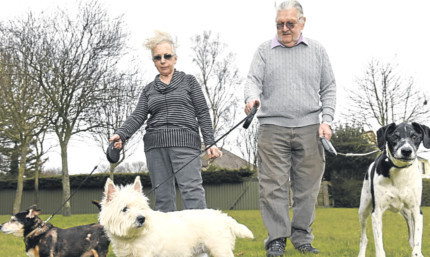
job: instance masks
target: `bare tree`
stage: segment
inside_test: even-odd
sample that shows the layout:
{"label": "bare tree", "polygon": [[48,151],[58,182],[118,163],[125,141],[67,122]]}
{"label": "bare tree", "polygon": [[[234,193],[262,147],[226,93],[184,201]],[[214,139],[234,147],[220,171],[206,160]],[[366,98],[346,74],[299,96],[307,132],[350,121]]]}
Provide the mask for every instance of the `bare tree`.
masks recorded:
{"label": "bare tree", "polygon": [[241,129],[237,138],[236,136],[236,146],[240,151],[243,158],[250,164],[250,168],[257,169],[257,152],[258,132],[259,124],[257,119],[254,119],[248,129]]}
{"label": "bare tree", "polygon": [[421,122],[428,120],[429,111],[430,111],[426,95],[416,87],[412,78],[404,79],[398,70],[397,65],[390,63],[386,63],[373,59],[369,63],[363,75],[356,80],[356,87],[348,92],[349,105],[348,112],[344,114],[345,118],[353,123],[363,125],[371,128],[376,125],[383,126],[393,122],[406,122],[410,121]]}
{"label": "bare tree", "polygon": [[203,87],[211,113],[215,137],[217,137],[230,128],[234,124],[237,105],[239,101],[237,86],[240,86],[241,80],[238,70],[234,63],[235,59],[235,55],[230,52],[226,52],[226,45],[221,42],[218,35],[213,36],[211,31],[205,31],[200,35],[195,35],[192,39],[193,62],[198,66],[199,72],[197,79]]}
{"label": "bare tree", "polygon": [[[58,138],[61,153],[62,169],[63,202],[70,197],[70,183],[69,179],[67,146],[72,136],[103,125],[98,116],[94,115],[96,110],[110,103],[104,102],[103,94],[114,82],[123,76],[116,73],[120,59],[126,54],[125,43],[127,35],[124,31],[121,17],[111,19],[104,8],[96,0],[84,3],[80,3],[77,11],[62,10],[58,9],[51,14],[45,13],[36,18],[30,14],[27,19],[10,24],[9,29],[12,36],[25,35],[17,48],[30,48],[27,59],[31,60],[28,64],[34,79],[41,88],[44,97],[54,111],[54,115],[49,120],[51,128]],[[63,215],[70,216],[71,212],[70,200],[64,204]]]}
{"label": "bare tree", "polygon": [[[4,47],[10,39],[2,37],[1,45],[2,50],[0,53],[0,118],[1,122],[0,132],[4,138],[8,138],[10,142],[15,142],[16,149],[20,151],[18,152],[19,167],[17,177],[17,186],[13,208],[13,212],[17,213],[20,209],[22,197],[24,172],[27,170],[27,158],[30,151],[31,144],[35,141],[39,134],[46,130],[46,117],[49,116],[49,109],[43,99],[39,85],[31,79],[26,64],[28,61],[21,52],[5,52]],[[0,29],[0,34],[7,35],[4,30]],[[24,48],[19,50],[26,51]]]}
{"label": "bare tree", "polygon": [[44,130],[35,138],[35,139],[32,144],[34,150],[33,163],[32,167],[33,167],[35,195],[35,205],[39,205],[40,201],[39,194],[39,177],[42,172],[42,168],[45,163],[47,162],[48,158],[43,156],[53,147],[49,145],[48,149],[45,149],[44,144],[45,137],[48,131]]}
{"label": "bare tree", "polygon": [[[119,128],[126,119],[134,110],[139,97],[142,92],[144,85],[137,72],[138,68],[136,68],[136,71],[130,74],[123,76],[121,80],[118,80],[112,84],[111,88],[105,93],[106,101],[110,103],[97,110],[97,114],[106,126],[95,128],[93,131],[94,138],[99,144],[103,150],[107,149],[109,143],[108,139],[112,136],[115,130]],[[123,148],[120,160],[114,164],[110,164],[109,171],[111,180],[114,180],[114,171],[116,167],[123,163],[126,158],[132,155],[138,142],[142,139],[142,133],[135,133],[126,143]]]}

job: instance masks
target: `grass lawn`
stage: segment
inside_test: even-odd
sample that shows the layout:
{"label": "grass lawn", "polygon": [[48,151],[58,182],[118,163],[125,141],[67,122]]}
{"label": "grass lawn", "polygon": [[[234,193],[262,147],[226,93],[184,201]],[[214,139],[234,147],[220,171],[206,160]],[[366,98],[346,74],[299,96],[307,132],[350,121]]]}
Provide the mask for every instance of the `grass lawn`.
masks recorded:
{"label": "grass lawn", "polygon": [[[349,209],[337,208],[318,208],[316,214],[316,219],[313,226],[315,238],[312,246],[319,248],[320,252],[319,256],[331,256],[340,257],[345,256],[349,257],[358,255],[360,231],[358,216],[358,209],[353,208]],[[232,216],[240,222],[244,224],[254,232],[255,240],[243,239],[238,239],[236,243],[236,247],[234,252],[236,256],[265,257],[265,253],[263,241],[267,234],[258,210],[251,210],[247,211],[226,211]],[[384,243],[386,255],[390,257],[405,257],[411,255],[411,250],[407,240],[408,233],[405,221],[400,215],[387,211],[384,216]],[[23,239],[0,233],[0,256],[15,257],[26,257]],[[51,221],[55,226],[65,228],[78,225],[97,222],[97,214],[91,214],[87,215],[74,215],[70,217],[64,217],[60,215],[54,217]],[[430,230],[428,218],[430,214],[430,207],[423,207],[424,219],[423,252],[423,256],[430,256],[430,246],[427,242],[430,238]],[[368,235],[369,239],[368,250],[368,256],[374,256],[374,245],[370,220],[369,218],[368,229]],[[303,256],[294,250],[290,242],[287,242],[286,256]],[[0,223],[6,222],[10,216],[0,216]],[[41,215],[41,219],[45,220],[49,215]],[[111,250],[108,256],[113,257],[115,256]]]}

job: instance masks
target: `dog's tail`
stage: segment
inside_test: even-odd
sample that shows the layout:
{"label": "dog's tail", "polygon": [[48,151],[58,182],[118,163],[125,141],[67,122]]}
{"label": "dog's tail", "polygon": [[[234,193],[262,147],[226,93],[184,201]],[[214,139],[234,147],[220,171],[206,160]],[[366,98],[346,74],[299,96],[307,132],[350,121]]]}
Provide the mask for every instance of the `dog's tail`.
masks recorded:
{"label": "dog's tail", "polygon": [[254,237],[253,233],[244,225],[237,222],[236,220],[232,219],[232,221],[230,225],[230,227],[234,235],[235,234],[237,237],[242,238],[248,238],[253,239]]}

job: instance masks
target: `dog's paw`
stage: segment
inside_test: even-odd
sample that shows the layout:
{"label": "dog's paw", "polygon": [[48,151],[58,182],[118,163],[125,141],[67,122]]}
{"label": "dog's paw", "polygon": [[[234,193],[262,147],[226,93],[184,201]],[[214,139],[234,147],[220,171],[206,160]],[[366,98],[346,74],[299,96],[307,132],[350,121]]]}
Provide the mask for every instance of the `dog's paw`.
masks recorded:
{"label": "dog's paw", "polygon": [[420,252],[415,252],[415,250],[412,254],[412,257],[424,257],[422,253]]}

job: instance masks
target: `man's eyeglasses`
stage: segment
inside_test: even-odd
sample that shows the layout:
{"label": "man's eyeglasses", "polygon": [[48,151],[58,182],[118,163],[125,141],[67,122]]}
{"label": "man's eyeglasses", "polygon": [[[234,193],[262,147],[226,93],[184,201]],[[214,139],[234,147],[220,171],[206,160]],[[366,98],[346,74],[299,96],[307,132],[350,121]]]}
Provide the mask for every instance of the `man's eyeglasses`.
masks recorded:
{"label": "man's eyeglasses", "polygon": [[284,27],[285,25],[288,29],[292,30],[295,26],[297,24],[292,22],[289,22],[285,23],[277,23],[276,25],[278,30],[282,30]]}
{"label": "man's eyeglasses", "polygon": [[164,57],[165,60],[169,60],[174,56],[171,54],[165,54],[163,55],[165,56],[159,55],[157,55],[153,57],[153,60],[156,61],[161,61],[163,57]]}

